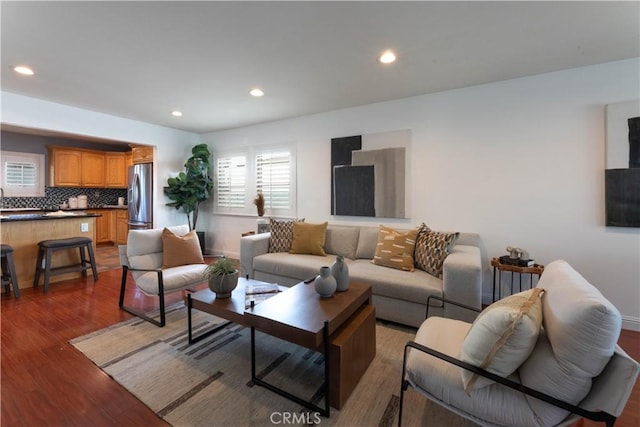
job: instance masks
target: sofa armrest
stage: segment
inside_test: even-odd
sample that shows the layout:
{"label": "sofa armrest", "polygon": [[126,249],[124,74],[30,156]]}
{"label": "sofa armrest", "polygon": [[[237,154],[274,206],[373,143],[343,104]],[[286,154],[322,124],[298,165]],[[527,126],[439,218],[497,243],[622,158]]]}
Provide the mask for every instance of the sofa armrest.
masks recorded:
{"label": "sofa armrest", "polygon": [[[482,299],[482,268],[480,250],[477,246],[455,245],[452,251],[445,260],[443,266],[443,290],[444,298],[470,306],[480,310]],[[447,304],[444,308],[444,316],[448,318],[472,321],[476,317],[474,313],[469,312],[453,305]]]}
{"label": "sofa armrest", "polygon": [[254,279],[253,264],[253,258],[259,255],[268,253],[270,233],[262,233],[246,236],[241,238],[240,247],[240,257],[241,273],[243,276],[247,276],[251,279]]}

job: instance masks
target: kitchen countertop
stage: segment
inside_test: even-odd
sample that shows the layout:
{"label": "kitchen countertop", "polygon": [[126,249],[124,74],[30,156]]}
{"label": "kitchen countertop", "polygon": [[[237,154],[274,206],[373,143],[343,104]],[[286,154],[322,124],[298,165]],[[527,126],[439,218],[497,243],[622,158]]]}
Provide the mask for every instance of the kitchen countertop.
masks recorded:
{"label": "kitchen countertop", "polygon": [[129,209],[127,205],[122,206],[118,205],[100,205],[96,206],[90,206],[86,208],[60,209],[56,207],[36,208],[0,208],[0,214],[5,215],[9,213],[19,213],[42,212],[47,212],[56,211],[60,210],[66,212],[74,212],[90,210],[103,209],[111,209],[124,210]]}
{"label": "kitchen countertop", "polygon": [[43,220],[54,220],[69,219],[93,217],[98,217],[102,215],[97,214],[82,212],[64,212],[60,213],[56,212],[43,213],[37,212],[17,212],[3,212],[0,216],[0,222],[24,221]]}

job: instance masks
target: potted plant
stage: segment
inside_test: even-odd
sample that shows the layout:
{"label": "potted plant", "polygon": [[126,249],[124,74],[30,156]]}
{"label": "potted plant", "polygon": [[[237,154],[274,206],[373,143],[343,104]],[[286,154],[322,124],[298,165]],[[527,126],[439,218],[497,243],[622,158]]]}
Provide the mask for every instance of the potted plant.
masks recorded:
{"label": "potted plant", "polygon": [[203,272],[204,277],[208,279],[208,285],[211,290],[216,293],[216,298],[228,298],[231,296],[231,292],[236,288],[238,280],[238,272],[233,261],[225,257],[222,257],[206,267]]}
{"label": "potted plant", "polygon": [[[186,214],[190,230],[194,230],[196,227],[200,205],[202,203],[209,199],[213,188],[213,181],[210,175],[210,160],[211,154],[206,144],[198,144],[192,148],[192,156],[184,163],[185,171],[178,174],[178,176],[168,178],[167,184],[164,188],[164,194],[172,201],[167,206],[175,207],[177,210],[181,210]],[[199,236],[201,247],[204,253],[204,233],[199,231]]]}

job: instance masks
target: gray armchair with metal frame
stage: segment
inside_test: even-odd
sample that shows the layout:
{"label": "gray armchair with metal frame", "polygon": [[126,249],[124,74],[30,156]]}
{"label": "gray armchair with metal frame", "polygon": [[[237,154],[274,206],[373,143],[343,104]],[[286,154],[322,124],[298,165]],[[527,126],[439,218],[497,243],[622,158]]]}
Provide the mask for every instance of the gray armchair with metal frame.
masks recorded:
{"label": "gray armchair with metal frame", "polygon": [[[470,363],[465,359],[465,340],[469,340],[471,328],[483,323],[481,329],[487,326],[486,315],[481,313],[473,324],[439,317],[428,317],[420,327],[414,340],[407,343],[404,352],[398,425],[402,424],[404,396],[408,388],[412,388],[434,402],[480,425],[497,426],[568,426],[584,418],[613,426],[625,407],[640,371],[640,364],[627,355],[616,343],[621,330],[621,316],[618,310],[594,287],[564,261],[555,261],[547,266],[537,286],[542,326],[533,338],[532,350],[512,372],[502,372],[491,363],[491,357],[496,357],[495,345],[485,363]],[[462,379],[477,378],[474,389]],[[474,310],[474,308],[444,300],[443,302]]]}
{"label": "gray armchair with metal frame", "polygon": [[[165,303],[165,294],[188,289],[206,280],[203,274],[206,264],[200,262],[169,267],[163,266],[164,251],[163,242],[163,229],[150,229],[146,230],[129,230],[127,245],[119,245],[119,252],[122,269],[121,289],[119,299],[119,308],[162,328],[166,324]],[[128,276],[128,272],[131,272],[136,286],[143,294],[159,298],[159,321],[140,311],[124,305]],[[188,234],[190,228],[186,225],[180,225],[166,228],[179,238]],[[201,251],[199,259],[203,260]],[[194,250],[200,251],[199,247]]]}

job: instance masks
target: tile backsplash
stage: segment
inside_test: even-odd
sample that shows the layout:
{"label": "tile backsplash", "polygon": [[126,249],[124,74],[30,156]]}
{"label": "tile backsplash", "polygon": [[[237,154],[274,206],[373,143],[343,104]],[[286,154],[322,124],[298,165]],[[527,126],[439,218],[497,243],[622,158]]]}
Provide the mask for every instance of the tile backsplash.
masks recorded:
{"label": "tile backsplash", "polygon": [[45,187],[45,197],[4,197],[4,208],[38,208],[43,209],[52,208],[56,208],[71,197],[82,195],[87,195],[88,208],[96,208],[105,205],[116,205],[119,197],[124,197],[126,205],[127,189],[98,188],[80,188],[58,187]]}

